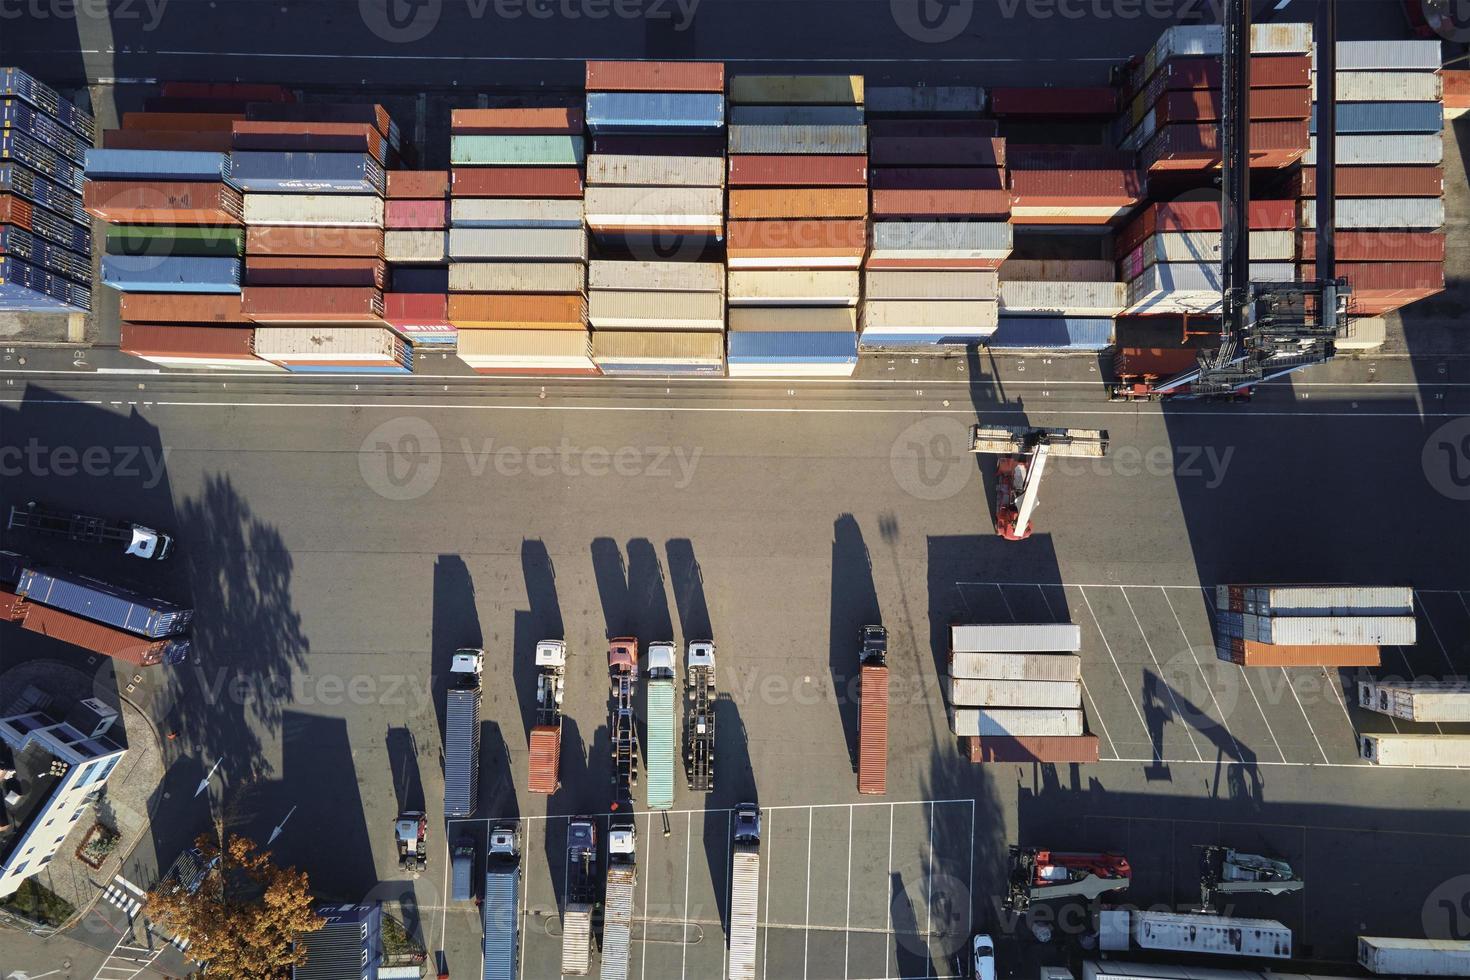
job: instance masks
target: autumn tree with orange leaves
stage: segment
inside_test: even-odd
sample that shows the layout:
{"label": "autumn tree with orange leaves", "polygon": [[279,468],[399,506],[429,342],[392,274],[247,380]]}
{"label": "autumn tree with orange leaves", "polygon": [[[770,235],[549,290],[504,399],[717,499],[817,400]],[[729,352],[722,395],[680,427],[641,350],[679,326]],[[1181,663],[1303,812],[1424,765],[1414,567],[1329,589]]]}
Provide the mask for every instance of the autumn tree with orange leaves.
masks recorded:
{"label": "autumn tree with orange leaves", "polygon": [[234,980],[262,980],[289,977],[291,968],[305,964],[306,950],[294,941],[302,934],[322,929],[324,922],[315,914],[306,874],[294,868],[276,867],[268,851],[261,851],[251,839],[229,834],[223,845],[206,833],[197,840],[201,868],[208,868],[196,889],[181,887],[179,882],[166,880],[149,893],[145,914],[173,937],[189,940],[189,957],[208,966],[209,976]]}

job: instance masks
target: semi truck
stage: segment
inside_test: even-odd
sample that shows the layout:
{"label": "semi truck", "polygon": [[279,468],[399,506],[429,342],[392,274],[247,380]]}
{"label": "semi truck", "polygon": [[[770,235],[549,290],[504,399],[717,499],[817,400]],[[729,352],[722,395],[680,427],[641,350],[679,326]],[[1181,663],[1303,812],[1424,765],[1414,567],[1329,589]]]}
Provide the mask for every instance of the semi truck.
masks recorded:
{"label": "semi truck", "polygon": [[630,799],[638,781],[638,761],[639,751],[634,704],[635,687],[638,670],[638,644],[636,638],[620,637],[610,640],[608,656],[611,693],[610,716],[610,731],[613,795],[616,800]]}
{"label": "semi truck", "polygon": [[636,853],[636,828],[630,802],[615,809],[609,821],[608,862],[604,902],[601,973],[602,980],[628,980],[632,919],[637,878]]}
{"label": "semi truck", "polygon": [[483,980],[517,980],[519,948],[520,884],[521,880],[521,846],[519,826],[511,821],[493,824],[490,830],[483,901]]}
{"label": "semi truck", "polygon": [[1422,939],[1358,936],[1358,961],[1363,968],[1376,975],[1470,977],[1470,941]]}
{"label": "semi truck", "polygon": [[757,929],[759,902],[761,818],[759,808],[753,803],[742,803],[735,808],[734,819],[731,876],[730,917],[728,936],[728,980],[755,980]]}
{"label": "semi truck", "polygon": [[425,870],[427,856],[427,815],[421,811],[402,811],[394,823],[396,849],[400,870],[413,871],[415,878]]}
{"label": "semi truck", "polygon": [[647,654],[648,662],[646,695],[647,701],[646,799],[648,807],[654,810],[667,810],[673,807],[674,725],[675,682],[677,672],[677,658],[675,645],[669,641],[649,643]]}
{"label": "semi truck", "polygon": [[474,876],[478,853],[475,840],[468,836],[461,836],[455,842],[451,851],[451,901],[468,902],[474,899]]}
{"label": "semi truck", "polygon": [[135,523],[56,509],[31,501],[23,507],[11,506],[6,528],[66,538],[79,543],[111,544],[124,555],[149,560],[163,560],[171,555],[174,541],[170,535]]}
{"label": "semi truck", "polygon": [[886,664],[887,636],[886,629],[880,625],[868,625],[861,628],[860,643],[858,789],[861,794],[883,795],[886,791],[886,772],[888,752],[888,672]]}
{"label": "semi truck", "polygon": [[444,757],[443,761],[445,785],[444,794],[446,819],[471,817],[477,808],[479,779],[481,679],[485,651],[477,648],[460,648],[452,657],[446,701]]}
{"label": "semi truck", "polygon": [[596,823],[589,817],[575,817],[569,821],[567,835],[567,863],[565,901],[562,924],[562,950],[561,973],[566,976],[586,976],[590,967],[592,920],[597,902],[598,845]]}
{"label": "semi truck", "polygon": [[1470,681],[1411,681],[1407,682],[1369,681],[1358,681],[1358,699],[1360,707],[1398,719],[1430,723],[1459,723],[1470,722]]}
{"label": "semi truck", "polygon": [[684,757],[687,783],[690,791],[709,792],[713,790],[715,777],[714,754],[715,739],[716,657],[715,645],[709,640],[690,641],[686,653],[685,691],[687,704],[685,719]]}
{"label": "semi truck", "polygon": [[560,640],[542,640],[536,644],[534,653],[536,672],[536,716],[529,738],[529,765],[528,788],[533,792],[551,794],[559,788],[559,762],[562,727],[562,712],[566,667],[566,643]]}

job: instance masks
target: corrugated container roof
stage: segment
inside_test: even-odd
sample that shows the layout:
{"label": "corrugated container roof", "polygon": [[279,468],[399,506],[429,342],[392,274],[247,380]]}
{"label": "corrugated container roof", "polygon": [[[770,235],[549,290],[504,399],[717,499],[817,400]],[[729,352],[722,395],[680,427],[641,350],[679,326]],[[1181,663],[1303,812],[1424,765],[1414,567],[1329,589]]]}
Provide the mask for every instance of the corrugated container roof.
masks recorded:
{"label": "corrugated container roof", "polygon": [[749,186],[797,187],[806,186],[865,186],[867,182],[867,159],[865,155],[733,155],[728,158],[730,187]]}
{"label": "corrugated container roof", "polygon": [[1115,277],[1115,263],[1105,259],[1018,259],[1011,256],[999,268],[1000,279],[1004,281],[1020,282],[1051,281],[1078,281],[1111,282]]}
{"label": "corrugated container roof", "polygon": [[531,729],[529,737],[528,766],[528,790],[538,793],[554,793],[560,787],[559,772],[559,760],[561,737],[560,726],[546,726],[538,725]]}
{"label": "corrugated container roof", "polygon": [[1098,761],[1100,739],[1094,735],[1049,737],[1044,736],[1016,737],[1012,736],[966,737],[966,750],[971,763],[1023,763],[1028,762],[1055,763],[1093,763]]}
{"label": "corrugated container roof", "polygon": [[377,195],[334,194],[278,194],[246,193],[244,197],[244,217],[247,225],[280,225],[353,226],[382,227],[385,201]]}
{"label": "corrugated container roof", "polygon": [[253,361],[253,327],[162,325],[122,322],[119,349],[126,353],[213,358],[227,358]]}
{"label": "corrugated container roof", "polygon": [[776,303],[799,301],[846,304],[855,303],[861,291],[860,274],[857,270],[733,270],[728,273],[727,293],[732,304],[741,303],[748,305],[755,302]]}
{"label": "corrugated container roof", "polygon": [[1045,681],[1050,682],[1079,682],[1082,677],[1082,657],[1060,652],[1039,652],[950,651],[946,671],[950,678]]}
{"label": "corrugated container roof", "polygon": [[871,172],[871,185],[874,190],[1004,190],[1007,186],[1007,170],[993,166],[981,167],[940,167],[903,166],[874,168]]}
{"label": "corrugated container roof", "polygon": [[[1340,103],[1355,102],[1369,102],[1385,99],[1395,101],[1418,101],[1439,102],[1443,94],[1441,75],[1436,72],[1412,71],[1348,71],[1339,69],[1336,73],[1335,96]],[[1312,82],[1315,87],[1315,73]]]}
{"label": "corrugated container roof", "polygon": [[597,361],[615,363],[621,361],[640,363],[664,361],[691,361],[717,364],[724,359],[724,336],[717,332],[639,331],[612,331],[608,332],[593,332],[592,337],[594,357]]}
{"label": "corrugated container roof", "polygon": [[[1361,134],[1408,133],[1439,134],[1445,125],[1442,107],[1436,102],[1398,102],[1376,101],[1356,103],[1339,103],[1336,107],[1336,133],[1341,134]],[[1312,105],[1309,133],[1318,133],[1316,107]]]}
{"label": "corrugated container roof", "polygon": [[875,218],[913,217],[918,218],[971,217],[1007,217],[1011,210],[1011,194],[1004,190],[973,190],[874,190],[872,194],[872,213]]}
{"label": "corrugated container roof", "polygon": [[360,226],[321,226],[303,227],[281,226],[253,226],[246,230],[246,255],[299,255],[382,256],[384,251],[384,233],[382,229]]}
{"label": "corrugated container roof", "polygon": [[456,108],[451,111],[451,132],[468,135],[511,134],[530,135],[565,135],[580,134],[584,127],[583,108],[562,105],[558,107],[509,108]]}
{"label": "corrugated container roof", "polygon": [[472,330],[463,332],[459,337],[458,352],[460,356],[476,358],[589,358],[591,351],[590,335],[585,331],[524,329],[520,330]]}
{"label": "corrugated container roof", "polygon": [[864,665],[860,672],[860,724],[858,788],[860,793],[881,795],[886,792],[886,778],[888,747],[888,671],[886,667]]}
{"label": "corrugated container roof", "polygon": [[724,183],[724,162],[720,157],[631,155],[621,154],[592,154],[587,161],[587,179],[589,183],[604,185],[722,187]]}
{"label": "corrugated container roof", "polygon": [[237,294],[210,294],[198,295],[163,293],[127,293],[120,297],[120,318],[125,321],[152,324],[243,324],[247,322],[241,307],[241,297]]}
{"label": "corrugated container roof", "polygon": [[744,75],[732,77],[730,84],[730,99],[734,104],[862,104],[864,100],[864,80],[862,75]]}
{"label": "corrugated container roof", "polygon": [[711,92],[723,93],[725,89],[725,73],[723,62],[623,61],[590,61],[586,62],[585,87],[587,91]]}
{"label": "corrugated container roof", "polygon": [[1001,280],[998,292],[1000,310],[1005,313],[1036,313],[1089,316],[1114,316],[1121,312],[1126,303],[1127,284],[1120,282],[1094,282],[1082,281],[1060,282],[1035,281],[1023,282]]}
{"label": "corrugated container roof", "polygon": [[725,282],[725,271],[722,263],[593,260],[588,267],[588,284],[590,288],[609,290],[621,289],[686,291],[723,293]]}
{"label": "corrugated container roof", "polygon": [[449,233],[449,253],[456,258],[543,259],[557,259],[585,261],[587,252],[587,234],[579,229],[452,229]]}
{"label": "corrugated container roof", "polygon": [[587,301],[579,294],[483,293],[452,293],[448,301],[448,314],[450,321],[463,330],[468,327],[505,328],[527,327],[541,329],[559,328],[581,330],[587,323]]}
{"label": "corrugated container roof", "polygon": [[[1338,135],[1336,142],[1336,164],[1340,165],[1440,165],[1443,159],[1443,139],[1441,134],[1420,135]],[[1309,137],[1307,152],[1302,160],[1304,165],[1315,166],[1317,136]]]}
{"label": "corrugated container roof", "polygon": [[989,300],[952,300],[930,301],[892,300],[867,300],[862,306],[863,331],[871,329],[881,332],[907,328],[929,330],[980,330],[993,329],[997,326],[998,308],[996,302]]}
{"label": "corrugated container roof", "polygon": [[148,182],[88,180],[83,192],[84,205],[88,213],[113,222],[164,224],[191,223],[238,224],[244,209],[241,193],[221,183],[199,182]]}
{"label": "corrugated container roof", "polygon": [[106,255],[100,258],[101,281],[121,290],[136,291],[211,293],[238,293],[240,281],[240,261],[233,258],[173,257]]}
{"label": "corrugated container roof", "polygon": [[387,327],[312,325],[308,326],[261,326],[256,329],[256,351],[259,356],[286,359],[298,356],[321,357],[336,355],[343,358],[364,357],[371,359],[382,357],[395,357],[400,342]]}
{"label": "corrugated container roof", "polygon": [[456,166],[466,165],[561,166],[579,166],[583,163],[585,150],[582,137],[577,135],[451,135],[450,161]]}
{"label": "corrugated container roof", "polygon": [[576,166],[556,167],[525,166],[521,167],[454,167],[451,173],[451,193],[456,197],[581,197],[583,193],[583,172]]}
{"label": "corrugated container roof", "polygon": [[955,652],[1022,652],[1045,653],[1058,652],[1075,653],[1081,650],[1081,633],[1079,625],[1069,624],[955,624],[950,626],[950,651]]}
{"label": "corrugated container roof", "polygon": [[[1357,198],[1336,200],[1334,208],[1335,223],[1339,229],[1366,229],[1379,228],[1392,230],[1413,229],[1436,230],[1444,224],[1446,214],[1442,198],[1395,198]],[[1309,230],[1316,228],[1315,201],[1302,207],[1301,228]]]}
{"label": "corrugated container roof", "polygon": [[1005,258],[1012,248],[1012,227],[1008,222],[991,221],[912,222],[875,221],[872,226],[874,255],[883,252],[952,252]]}
{"label": "corrugated container roof", "polygon": [[454,227],[532,227],[581,228],[583,221],[583,202],[578,199],[550,198],[539,199],[519,198],[496,199],[456,198],[451,202],[450,221]]}
{"label": "corrugated container roof", "polygon": [[818,219],[862,218],[868,214],[868,194],[866,188],[782,188],[732,189],[729,193],[728,214],[733,219],[761,219],[765,218]]}
{"label": "corrugated container roof", "polygon": [[1082,711],[1074,709],[985,708],[951,708],[951,728],[957,735],[986,737],[1003,735],[1018,736],[1079,736],[1084,734]]}
{"label": "corrugated container roof", "polygon": [[[1334,193],[1336,197],[1437,197],[1443,194],[1443,166],[1398,166],[1387,165],[1383,166],[1335,166]],[[1296,190],[1302,197],[1315,197],[1317,167],[1304,165],[1297,173]]]}
{"label": "corrugated container roof", "polygon": [[851,330],[835,331],[785,331],[733,332],[728,335],[731,361],[762,362],[798,362],[805,361],[851,363],[857,360],[857,337]]}
{"label": "corrugated container roof", "polygon": [[449,265],[449,290],[455,292],[521,292],[544,293],[582,293],[585,287],[585,266],[576,262],[458,262]]}
{"label": "corrugated container roof", "polygon": [[953,270],[869,270],[864,275],[865,297],[869,300],[994,300],[997,286],[997,272],[990,270],[957,269]]}
{"label": "corrugated container roof", "polygon": [[405,198],[443,198],[448,195],[450,175],[448,171],[415,171],[396,170],[388,172],[386,185],[387,195],[390,199]]}
{"label": "corrugated container roof", "polygon": [[725,309],[724,298],[717,292],[689,292],[593,289],[588,296],[588,319],[594,329],[618,329],[721,330],[724,326]]}
{"label": "corrugated container roof", "polygon": [[193,617],[193,610],[157,599],[145,597],[130,590],[82,575],[27,565],[21,572],[15,591],[26,596],[33,603],[59,609],[139,635],[157,638],[179,634],[185,631]]}
{"label": "corrugated container roof", "polygon": [[729,154],[813,154],[854,155],[863,154],[867,149],[866,126],[763,126],[731,125],[729,129]]}
{"label": "corrugated container roof", "polygon": [[711,216],[721,216],[723,212],[723,191],[717,187],[653,187],[589,187],[586,192],[585,209],[589,222],[606,222],[621,218],[637,216],[664,218],[692,218],[707,219]]}
{"label": "corrugated container roof", "polygon": [[386,174],[379,162],[367,153],[250,151],[236,150],[232,155],[232,180],[244,191],[287,191],[293,193],[372,193],[381,195],[385,189]]}
{"label": "corrugated container roof", "polygon": [[86,154],[86,171],[90,180],[147,181],[182,181],[231,182],[231,155],[222,153],[167,150],[161,151],[88,148]]}
{"label": "corrugated container roof", "polygon": [[986,102],[986,90],[977,86],[873,86],[866,89],[866,110],[869,115],[967,115],[978,114],[984,110]]}
{"label": "corrugated container roof", "polygon": [[866,222],[860,220],[778,220],[774,221],[730,221],[727,226],[728,246],[733,258],[736,252],[775,254],[816,253],[861,256],[867,242]]}
{"label": "corrugated container roof", "polygon": [[724,95],[705,93],[634,92],[588,92],[587,97],[587,128],[596,135],[652,133],[717,133],[724,125],[725,104]]}
{"label": "corrugated container roof", "polygon": [[987,346],[1008,349],[1101,351],[1114,344],[1114,320],[1110,317],[1090,318],[1062,317],[1011,316],[1001,315],[996,329],[986,341]]}
{"label": "corrugated container roof", "polygon": [[[1437,38],[1428,40],[1404,40],[1338,41],[1336,51],[1336,67],[1338,71],[1352,71],[1409,70],[1431,72],[1438,71],[1441,66],[1441,41]],[[1318,68],[1315,46],[1312,50],[1312,70]]]}
{"label": "corrugated container roof", "polygon": [[449,234],[441,230],[386,231],[384,243],[384,255],[391,262],[419,262],[438,263],[446,261],[449,256],[448,248]]}
{"label": "corrugated container roof", "polygon": [[[1405,231],[1376,230],[1372,231],[1340,231],[1334,237],[1338,262],[1443,262],[1446,254],[1446,239],[1443,231]],[[1315,234],[1301,234],[1299,259],[1305,261],[1314,261],[1316,252]]]}
{"label": "corrugated container roof", "polygon": [[[246,286],[243,292],[242,307],[247,315],[258,322],[329,321],[372,321],[382,317],[383,312],[382,291],[373,287],[273,286]],[[326,336],[335,332],[329,329],[312,328],[312,336]],[[358,328],[369,331],[379,329],[375,327]],[[258,340],[257,351],[263,352]]]}
{"label": "corrugated container roof", "polygon": [[94,622],[62,610],[32,602],[27,605],[25,618],[20,622],[24,629],[139,666],[153,665],[161,662],[168,641],[149,638]]}
{"label": "corrugated container roof", "polygon": [[953,137],[945,136],[921,137],[874,136],[870,139],[869,158],[874,167],[897,165],[935,165],[965,167],[993,167],[1006,165],[1006,140],[998,138]]}
{"label": "corrugated container roof", "polygon": [[864,112],[862,106],[852,105],[747,105],[730,107],[729,122],[733,125],[805,125],[822,126],[841,125],[864,125]]}
{"label": "corrugated container roof", "polygon": [[857,328],[857,310],[851,306],[832,307],[791,305],[793,306],[731,306],[728,310],[728,326],[732,334],[739,332],[855,332]]}

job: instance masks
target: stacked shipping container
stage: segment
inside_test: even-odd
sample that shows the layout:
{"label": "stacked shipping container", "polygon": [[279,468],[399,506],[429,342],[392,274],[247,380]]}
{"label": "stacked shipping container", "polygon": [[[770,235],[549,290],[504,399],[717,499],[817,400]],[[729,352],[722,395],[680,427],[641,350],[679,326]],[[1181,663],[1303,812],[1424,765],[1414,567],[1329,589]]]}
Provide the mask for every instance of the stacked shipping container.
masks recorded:
{"label": "stacked shipping container", "polygon": [[724,183],[725,73],[718,62],[590,62],[586,63],[587,121],[592,140],[587,179],[587,222],[601,257],[589,269],[589,315],[595,359],[605,374],[719,374],[724,356],[724,278],[718,252],[724,237]]}
{"label": "stacked shipping container", "polygon": [[584,139],[583,111],[573,105],[523,109],[495,108],[454,110],[452,124],[448,320],[457,328],[460,357],[479,373],[597,373],[590,356],[585,288],[587,249],[583,195]]}
{"label": "stacked shipping container", "polygon": [[384,296],[384,317],[388,325],[419,350],[455,351],[458,332],[448,319],[449,272],[446,263],[449,214],[449,172],[396,170],[387,172],[384,220],[384,253],[387,263],[389,287]]}
{"label": "stacked shipping container", "polygon": [[[1337,54],[1335,208],[1337,275],[1348,280],[1352,288],[1349,311],[1358,314],[1383,314],[1444,289],[1444,266],[1442,136],[1444,117],[1438,41],[1406,41],[1391,45],[1380,42],[1339,42]],[[1303,279],[1315,278],[1315,153],[1321,134],[1313,104],[1311,145],[1295,185],[1301,197],[1300,274]]]}
{"label": "stacked shipping container", "polygon": [[0,311],[85,312],[90,309],[92,270],[90,222],[83,206],[85,154],[93,139],[93,118],[19,68],[0,68]]}
{"label": "stacked shipping container", "polygon": [[1413,645],[1416,633],[1412,588],[1403,587],[1217,585],[1216,650],[1220,659],[1244,666],[1324,666],[1351,667],[1379,665],[1381,645]]}
{"label": "stacked shipping container", "polygon": [[860,76],[743,76],[732,79],[729,145],[729,368],[731,376],[849,376],[856,369],[859,271],[868,208],[868,131],[865,125],[864,79]]}

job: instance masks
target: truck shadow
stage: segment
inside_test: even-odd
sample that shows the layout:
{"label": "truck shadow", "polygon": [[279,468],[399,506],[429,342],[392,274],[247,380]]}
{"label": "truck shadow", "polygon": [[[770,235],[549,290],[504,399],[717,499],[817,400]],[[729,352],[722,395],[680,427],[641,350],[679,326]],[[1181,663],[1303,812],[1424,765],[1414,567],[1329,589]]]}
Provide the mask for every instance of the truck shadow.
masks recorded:
{"label": "truck shadow", "polygon": [[705,797],[702,839],[724,938],[728,940],[729,904],[729,870],[733,824],[732,811],[736,804],[744,802],[759,803],[759,796],[749,751],[748,736],[737,702],[727,693],[718,694],[714,706],[716,722],[715,772],[714,789]]}
{"label": "truck shadow", "polygon": [[859,674],[859,632],[862,625],[882,625],[882,616],[873,576],[871,558],[857,519],[850,514],[843,514],[834,521],[831,566],[829,652],[829,668],[850,763],[856,771],[859,730],[859,709],[855,679]]}
{"label": "truck shadow", "polygon": [[440,764],[442,771],[446,704],[450,680],[450,669],[455,650],[464,647],[483,647],[484,641],[476,605],[476,595],[472,577],[463,559],[456,554],[442,554],[437,557],[433,570],[430,654],[431,689],[439,732]]}
{"label": "truck shadow", "polygon": [[713,631],[703,586],[702,572],[689,539],[673,539],[666,542],[665,550],[674,602],[679,620],[684,648],[692,640],[713,639]]}
{"label": "truck shadow", "polygon": [[418,759],[418,746],[411,730],[406,727],[390,727],[386,731],[385,742],[399,812],[410,811],[425,811],[426,807]]}

